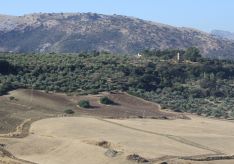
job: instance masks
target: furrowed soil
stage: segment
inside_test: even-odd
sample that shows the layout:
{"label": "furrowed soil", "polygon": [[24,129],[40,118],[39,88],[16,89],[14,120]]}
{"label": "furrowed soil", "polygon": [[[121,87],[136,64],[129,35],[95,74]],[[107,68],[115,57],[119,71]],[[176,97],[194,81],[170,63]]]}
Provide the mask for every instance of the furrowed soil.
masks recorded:
{"label": "furrowed soil", "polygon": [[[0,163],[7,163],[11,164],[18,163],[62,164],[66,163],[73,164],[81,163],[92,164],[114,163],[115,164],[144,162],[153,163],[161,163],[165,161],[170,164],[199,164],[203,163],[208,164],[234,164],[234,158],[234,123],[230,121],[218,120],[171,112],[161,110],[159,105],[131,96],[125,93],[102,93],[98,95],[74,96],[68,96],[64,94],[52,93],[47,93],[40,91],[25,90],[21,89],[9,93],[9,95],[0,97],[0,111],[1,115],[0,130]],[[80,100],[89,100],[91,104],[92,108],[88,109],[83,109],[76,106]],[[100,104],[99,99],[104,96],[107,96],[117,104],[114,105],[106,105]],[[71,109],[76,113],[68,116],[63,113],[67,109]],[[13,96],[14,100],[9,99]]]}
{"label": "furrowed soil", "polygon": [[[75,112],[74,116],[86,115],[93,116],[99,116],[105,118],[123,118],[136,117],[134,118],[143,117],[149,117],[161,119],[161,118],[168,119],[184,118],[184,115],[170,112],[166,112],[161,110],[159,105],[131,96],[125,93],[102,93],[97,95],[77,96],[67,96],[66,94],[50,93],[46,93],[42,91],[20,89],[15,91],[10,92],[9,95],[3,96],[0,97],[0,134],[10,133],[16,129],[18,125],[29,119],[34,120],[51,117],[57,117],[64,116],[64,110],[71,109]],[[104,96],[107,96],[113,100],[117,105],[106,105],[100,104],[99,99]],[[89,100],[92,107],[89,109],[83,109],[78,107],[77,105],[80,100]],[[10,97],[14,97],[14,99],[10,101]]]}

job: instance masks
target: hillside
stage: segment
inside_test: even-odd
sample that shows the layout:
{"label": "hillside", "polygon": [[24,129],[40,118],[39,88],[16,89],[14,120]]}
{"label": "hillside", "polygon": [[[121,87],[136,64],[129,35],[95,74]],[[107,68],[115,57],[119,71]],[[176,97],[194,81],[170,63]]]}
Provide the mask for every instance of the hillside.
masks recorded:
{"label": "hillside", "polygon": [[[63,93],[56,93],[25,89],[19,89],[13,91],[6,95],[0,97],[0,163],[15,164],[64,164],[66,160],[71,164],[83,163],[92,164],[101,164],[105,163],[118,164],[134,164],[138,163],[157,164],[199,164],[233,164],[234,158],[233,154],[234,148],[234,127],[233,121],[212,119],[190,115],[187,113],[178,113],[166,110],[161,110],[160,105],[139,98],[122,92],[104,92],[94,95],[67,95]],[[77,106],[77,104],[82,98],[90,101],[92,108],[88,109]],[[107,105],[99,103],[102,96],[107,96],[117,104]],[[66,109],[71,109],[75,112],[71,114],[66,113]]]}
{"label": "hillside", "polygon": [[234,43],[230,41],[220,39],[204,32],[188,28],[180,28],[162,24],[146,21],[139,19],[130,17],[115,15],[105,15],[89,13],[66,13],[52,14],[40,13],[21,16],[12,16],[0,15],[0,51],[27,52],[84,52],[96,50],[99,51],[106,51],[114,53],[120,53],[135,54],[146,49],[158,49],[162,50],[167,49],[182,49],[194,46],[199,48],[204,56],[209,57],[229,58],[234,59]]}
{"label": "hillside", "polygon": [[228,31],[218,30],[213,30],[212,29],[211,34],[217,37],[225,39],[234,40],[234,33]]}
{"label": "hillside", "polygon": [[72,93],[81,95],[86,94],[95,94],[105,91],[124,91],[152,101],[161,104],[163,108],[167,108],[179,112],[187,112],[194,113],[205,116],[210,116],[220,118],[234,118],[234,110],[233,106],[234,100],[234,61],[227,61],[198,58],[187,58],[197,51],[189,48],[183,55],[186,60],[177,63],[174,59],[176,53],[173,51],[151,52],[145,53],[140,59],[134,56],[124,55],[98,54],[47,54],[29,55],[2,54],[0,57],[0,95],[16,88],[33,88],[39,90],[44,90],[54,92],[61,92]]}

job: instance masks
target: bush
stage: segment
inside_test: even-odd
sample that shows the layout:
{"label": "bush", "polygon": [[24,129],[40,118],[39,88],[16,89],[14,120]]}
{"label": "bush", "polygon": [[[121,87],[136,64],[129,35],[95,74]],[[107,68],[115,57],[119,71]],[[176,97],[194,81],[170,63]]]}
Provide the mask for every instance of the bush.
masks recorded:
{"label": "bush", "polygon": [[198,48],[192,47],[190,48],[188,48],[185,53],[185,58],[188,60],[190,60],[194,62],[198,61],[201,57],[202,57]]}
{"label": "bush", "polygon": [[104,97],[100,98],[100,103],[108,105],[113,105],[114,103],[112,100],[107,97]]}
{"label": "bush", "polygon": [[9,62],[4,60],[0,60],[0,73],[3,74],[7,74],[11,71],[12,67],[10,63]]}
{"label": "bush", "polygon": [[64,113],[69,114],[74,114],[75,112],[71,109],[66,109],[64,112]]}
{"label": "bush", "polygon": [[80,107],[85,108],[90,108],[91,107],[89,101],[87,100],[81,100],[78,104]]}
{"label": "bush", "polygon": [[15,100],[15,97],[14,96],[10,96],[9,99],[9,100],[13,101],[11,100]]}
{"label": "bush", "polygon": [[202,98],[206,97],[206,95],[205,90],[198,88],[199,89],[195,89],[191,90],[190,95],[192,95],[193,98]]}
{"label": "bush", "polygon": [[174,113],[175,112],[181,113],[182,111],[179,109],[173,109]]}
{"label": "bush", "polygon": [[7,94],[8,91],[15,89],[15,85],[14,87],[11,83],[7,82],[1,85],[0,86],[0,96],[6,94]]}

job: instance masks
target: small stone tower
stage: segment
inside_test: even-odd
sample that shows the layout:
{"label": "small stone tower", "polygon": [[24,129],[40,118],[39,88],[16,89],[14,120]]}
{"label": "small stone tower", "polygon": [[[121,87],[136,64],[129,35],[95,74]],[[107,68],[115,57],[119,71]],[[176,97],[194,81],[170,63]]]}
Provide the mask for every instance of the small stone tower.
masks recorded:
{"label": "small stone tower", "polygon": [[179,51],[177,54],[177,62],[180,63],[182,61],[181,58]]}

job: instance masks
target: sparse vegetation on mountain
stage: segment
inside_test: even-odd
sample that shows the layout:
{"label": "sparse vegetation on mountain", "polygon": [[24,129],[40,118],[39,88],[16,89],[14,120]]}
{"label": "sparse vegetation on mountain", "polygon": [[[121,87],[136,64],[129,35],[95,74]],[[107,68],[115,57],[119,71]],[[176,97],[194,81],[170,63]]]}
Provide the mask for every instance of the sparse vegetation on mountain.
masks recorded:
{"label": "sparse vegetation on mountain", "polygon": [[225,40],[212,36],[214,35],[190,28],[181,28],[143,20],[131,17],[116,15],[106,15],[91,13],[41,13],[39,14],[31,14],[17,17],[15,16],[0,16],[0,52],[24,52],[29,53],[33,52],[42,53],[51,53],[55,52],[62,53],[73,53],[90,52],[94,50],[110,52],[116,54],[136,54],[146,49],[158,49],[162,50],[179,48],[184,49],[194,46],[199,48],[203,56],[213,58],[234,59],[234,42],[230,40]]}
{"label": "sparse vegetation on mountain", "polygon": [[218,30],[212,30],[211,33],[213,35],[220,38],[225,39],[234,40],[234,33],[228,31]]}

